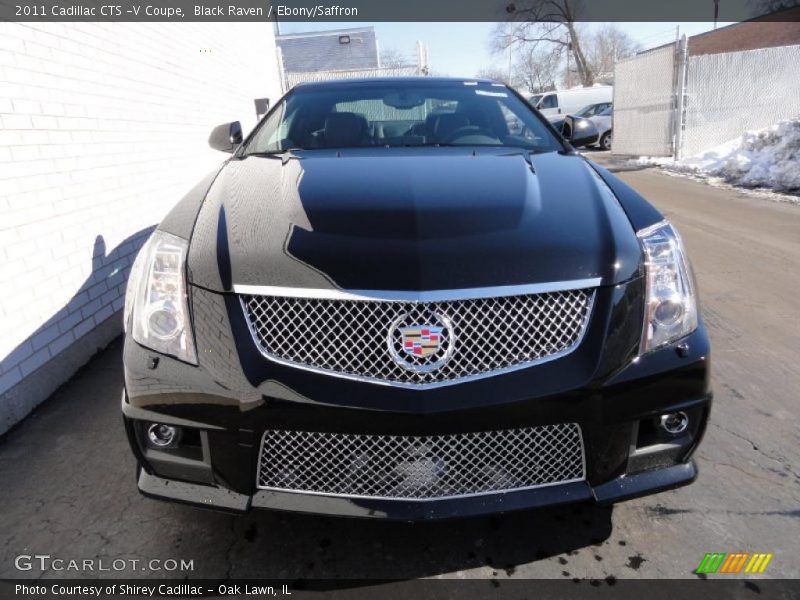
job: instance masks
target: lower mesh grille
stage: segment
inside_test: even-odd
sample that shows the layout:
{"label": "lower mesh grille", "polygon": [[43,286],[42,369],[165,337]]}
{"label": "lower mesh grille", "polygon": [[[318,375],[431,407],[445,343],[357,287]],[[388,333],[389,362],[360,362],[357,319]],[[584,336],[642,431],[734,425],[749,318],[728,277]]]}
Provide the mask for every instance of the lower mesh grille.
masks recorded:
{"label": "lower mesh grille", "polygon": [[486,494],[581,480],[585,478],[584,454],[580,427],[575,423],[568,423],[497,431],[425,436],[370,435],[274,430],[267,431],[263,438],[257,483],[259,488],[340,496],[400,499],[427,499]]}

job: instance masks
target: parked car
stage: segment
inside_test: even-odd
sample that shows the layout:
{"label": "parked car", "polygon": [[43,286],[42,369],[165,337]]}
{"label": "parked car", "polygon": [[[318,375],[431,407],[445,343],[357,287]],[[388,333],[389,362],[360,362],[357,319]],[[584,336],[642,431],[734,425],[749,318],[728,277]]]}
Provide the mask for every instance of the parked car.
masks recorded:
{"label": "parked car", "polygon": [[590,119],[570,115],[564,116],[551,120],[552,126],[561,133],[564,138],[569,141],[573,147],[590,146],[598,143],[600,136],[594,124]]}
{"label": "parked car", "polygon": [[590,118],[590,120],[597,129],[599,136],[599,140],[598,144],[602,150],[611,150],[613,123],[613,108],[610,107],[596,115]]}
{"label": "parked car", "polygon": [[549,92],[532,96],[528,101],[548,119],[554,119],[561,115],[575,114],[588,105],[602,103],[610,103],[613,99],[613,86],[599,85],[596,86]]}
{"label": "parked car", "polygon": [[578,111],[574,113],[574,115],[586,118],[592,117],[601,113],[612,106],[612,102],[602,102],[600,103],[590,104],[586,106]]}
{"label": "parked car", "polygon": [[[122,414],[137,467],[138,489],[147,496],[231,511],[260,508],[411,521],[473,515],[579,501],[610,503],[687,484],[698,475],[691,457],[702,436],[710,407],[708,337],[697,307],[696,289],[681,237],[660,212],[618,178],[578,154],[517,92],[497,82],[424,77],[308,83],[291,89],[244,140],[238,121],[214,128],[209,145],[232,154],[169,211],[134,262],[126,296]],[[509,114],[523,125],[516,134],[507,130]]]}

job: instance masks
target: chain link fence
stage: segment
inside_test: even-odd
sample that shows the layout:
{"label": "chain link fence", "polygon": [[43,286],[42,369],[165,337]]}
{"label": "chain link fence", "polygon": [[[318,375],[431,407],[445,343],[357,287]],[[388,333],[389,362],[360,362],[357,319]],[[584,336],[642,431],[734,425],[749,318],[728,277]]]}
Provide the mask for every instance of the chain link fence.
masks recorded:
{"label": "chain link fence", "polygon": [[615,154],[646,156],[674,156],[678,158],[692,156],[740,136],[747,131],[766,128],[780,121],[800,116],[800,79],[797,66],[800,62],[800,45],[796,45],[687,57],[686,37],[680,41],[619,62],[615,65],[614,96],[614,142],[612,150]]}
{"label": "chain link fence", "polygon": [[749,130],[757,130],[772,126],[779,121],[800,115],[800,45],[796,45],[718,54],[689,57],[683,134],[678,158],[692,156],[737,137]]}
{"label": "chain link fence", "polygon": [[616,63],[614,75],[614,127],[613,150],[615,154],[666,156],[672,153],[675,111],[676,55],[675,43]]}

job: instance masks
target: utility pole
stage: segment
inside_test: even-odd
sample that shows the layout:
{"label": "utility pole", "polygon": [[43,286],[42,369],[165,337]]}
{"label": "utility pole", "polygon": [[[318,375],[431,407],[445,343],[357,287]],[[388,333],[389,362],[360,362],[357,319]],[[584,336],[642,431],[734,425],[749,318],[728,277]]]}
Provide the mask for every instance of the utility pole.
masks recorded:
{"label": "utility pole", "polygon": [[568,52],[567,51],[566,82],[566,88],[569,89],[571,88],[571,75],[570,58],[572,51],[572,42],[570,41],[567,48]]}
{"label": "utility pole", "polygon": [[419,74],[428,76],[429,72],[427,50],[426,46],[421,40],[417,40],[417,58],[418,70]]}

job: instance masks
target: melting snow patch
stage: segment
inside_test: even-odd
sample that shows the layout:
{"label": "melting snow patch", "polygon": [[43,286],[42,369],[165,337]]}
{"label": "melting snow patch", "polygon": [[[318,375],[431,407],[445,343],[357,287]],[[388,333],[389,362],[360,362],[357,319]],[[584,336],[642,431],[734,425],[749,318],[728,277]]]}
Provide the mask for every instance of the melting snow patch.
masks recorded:
{"label": "melting snow patch", "polygon": [[749,188],[768,188],[775,191],[800,195],[800,119],[781,122],[767,129],[745,133],[742,137],[732,140],[695,156],[676,161],[670,158],[641,157],[632,161],[638,164],[659,166],[670,171],[707,178],[737,186]]}

